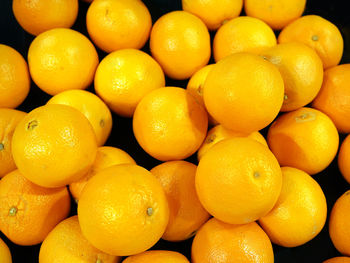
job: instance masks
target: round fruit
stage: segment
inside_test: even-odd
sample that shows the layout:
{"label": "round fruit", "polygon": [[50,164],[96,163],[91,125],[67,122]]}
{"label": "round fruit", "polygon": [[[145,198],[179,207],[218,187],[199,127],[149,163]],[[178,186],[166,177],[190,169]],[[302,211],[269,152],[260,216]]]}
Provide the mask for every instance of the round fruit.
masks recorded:
{"label": "round fruit", "polygon": [[82,113],[70,106],[55,104],[49,104],[35,109],[26,115],[17,126],[14,132],[12,140],[12,152],[15,163],[23,175],[32,182],[44,187],[58,187],[66,185],[79,179],[86,174],[94,162],[97,150],[96,136],[89,122]]}
{"label": "round fruit", "polygon": [[185,256],[177,252],[172,251],[160,250],[150,250],[137,255],[134,255],[127,258],[122,262],[124,263],[189,263]]}
{"label": "round fruit", "polygon": [[324,263],[350,263],[350,257],[336,257],[329,259],[323,262]]}
{"label": "round fruit", "polygon": [[8,247],[4,241],[0,239],[0,262],[5,263],[12,263],[12,260],[11,253]]}
{"label": "round fruit", "polygon": [[338,167],[345,180],[349,183],[350,183],[350,139],[350,135],[348,135],[344,140],[341,145],[338,156]]}

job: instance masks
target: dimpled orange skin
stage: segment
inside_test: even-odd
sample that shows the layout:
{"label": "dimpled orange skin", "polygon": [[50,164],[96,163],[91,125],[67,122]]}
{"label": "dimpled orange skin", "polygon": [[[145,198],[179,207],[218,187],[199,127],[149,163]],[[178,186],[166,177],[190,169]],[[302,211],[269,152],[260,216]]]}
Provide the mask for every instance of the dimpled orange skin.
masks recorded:
{"label": "dimpled orange skin", "polygon": [[350,263],[350,257],[336,257],[329,259],[323,262],[324,263]]}
{"label": "dimpled orange skin", "polygon": [[215,30],[219,28],[224,22],[239,16],[241,12],[243,5],[243,0],[205,0],[207,1],[199,0],[182,0],[182,6],[183,10],[191,13],[199,17],[205,23],[209,30]]}
{"label": "dimpled orange skin", "polygon": [[350,133],[350,125],[348,119],[350,112],[350,92],[348,88],[348,84],[350,80],[350,64],[344,64],[335,66],[325,70],[324,75],[323,83],[321,89],[312,103],[312,106],[328,115],[332,120],[340,133]]}
{"label": "dimpled orange skin", "polygon": [[20,0],[14,0],[12,3],[13,12],[17,21],[21,26],[24,30],[33,35],[38,35],[43,32],[55,28],[70,28],[74,23],[77,17],[78,13],[78,0],[32,0],[28,1]]}
{"label": "dimpled orange skin", "polygon": [[0,262],[5,263],[12,263],[12,260],[11,253],[8,247],[4,241],[0,239]]}
{"label": "dimpled orange skin", "polygon": [[148,39],[152,25],[151,16],[146,6],[139,0],[94,0],[91,4],[87,12],[86,19],[87,30],[92,40],[97,47],[108,53],[121,49],[130,48],[141,49]]}
{"label": "dimpled orange skin", "polygon": [[195,181],[196,189],[199,199],[204,207],[211,215],[224,222],[234,224],[243,224],[252,222],[267,214],[274,206],[278,198],[282,185],[282,176],[280,167],[276,159],[267,147],[253,139],[237,137],[221,141],[211,148],[200,160],[197,169]]}
{"label": "dimpled orange skin", "polygon": [[286,26],[280,33],[278,37],[278,43],[297,42],[301,42],[309,46],[315,50],[323,62],[323,67],[326,69],[339,63],[342,57],[344,44],[341,33],[337,27],[329,21],[317,15],[307,15],[299,18]]}
{"label": "dimpled orange skin", "polygon": [[39,263],[51,263],[68,262],[72,263],[91,262],[96,263],[100,262],[107,263],[116,263],[120,262],[120,257],[109,255],[93,247],[83,235],[81,231],[77,216],[75,215],[62,221],[50,232],[41,245],[39,255]]}
{"label": "dimpled orange skin", "polygon": [[173,241],[181,241],[189,238],[210,218],[208,212],[204,209],[199,200],[195,188],[195,177],[197,166],[186,161],[169,161],[156,166],[149,171],[160,181],[167,197],[170,211],[169,222],[166,230],[162,237],[164,240]]}
{"label": "dimpled orange skin", "polygon": [[41,243],[52,229],[61,221],[68,216],[70,209],[70,198],[69,193],[66,187],[54,188],[43,188],[28,181],[17,169],[3,177],[0,181],[0,229],[13,243],[24,246],[35,245]]}
{"label": "dimpled orange skin", "polygon": [[111,132],[112,128],[112,115],[108,107],[99,97],[92,93],[84,90],[68,90],[55,95],[46,104],[61,104],[65,105],[70,106],[80,111],[89,121],[92,126],[96,136],[98,145],[100,146],[104,144],[107,140]]}
{"label": "dimpled orange skin", "polygon": [[315,51],[306,45],[301,43],[294,42],[290,43],[279,44],[263,52],[263,57],[278,67],[284,81],[285,95],[281,111],[289,111],[298,109],[310,103],[315,98],[319,91],[320,91],[323,79],[323,65],[321,60]]}
{"label": "dimpled orange skin", "polygon": [[122,49],[114,52],[108,55],[102,60],[97,69],[95,79],[94,81],[96,93],[106,102],[111,109],[119,115],[126,117],[132,117],[133,114],[137,105],[144,96],[151,91],[160,87],[164,87],[165,83],[165,77],[161,67],[153,58],[146,53],[142,51],[134,49]]}
{"label": "dimpled orange skin", "polygon": [[30,77],[27,63],[24,59],[21,54],[11,47],[6,45],[0,44],[0,108],[15,108],[21,104],[27,96],[29,92],[30,88]]}
{"label": "dimpled orange skin", "polygon": [[208,124],[208,118],[205,110],[186,90],[176,87],[165,87],[153,91],[145,96],[138,105],[135,111],[133,119],[133,129],[135,137],[142,148],[153,157],[159,160],[164,161],[185,159],[193,154],[198,150],[206,135]]}
{"label": "dimpled orange skin", "polygon": [[335,126],[329,117],[321,112],[315,109],[304,107],[297,110],[286,113],[278,117],[269,128],[267,136],[268,145],[278,160],[281,166],[290,166],[302,170],[311,175],[321,172],[329,165],[336,155],[339,143],[339,135]]}
{"label": "dimpled orange skin", "polygon": [[88,172],[96,157],[97,147],[96,137],[91,125],[82,113],[70,106],[55,104],[51,104],[36,108],[25,116],[17,126],[14,132],[12,140],[12,152],[14,160],[18,168],[27,179],[35,183],[44,187],[58,187],[66,185],[79,179]]}
{"label": "dimpled orange skin", "polygon": [[343,195],[338,198],[333,207],[331,211],[329,222],[329,231],[330,237],[335,247],[342,255],[346,256],[350,256],[350,197],[350,189],[343,194]]}
{"label": "dimpled orange skin", "polygon": [[189,78],[198,70],[207,64],[210,58],[211,52],[210,36],[207,28],[203,22],[197,17],[185,11],[174,11],[161,16],[153,26],[150,37],[150,48],[152,55],[162,67],[166,75],[174,79],[185,79]]}
{"label": "dimpled orange skin", "polygon": [[282,175],[283,177],[281,193],[275,207],[265,216],[259,219],[259,223],[269,237],[272,242],[281,246],[288,247],[294,247],[302,245],[311,240],[321,231],[325,224],[327,215],[327,205],[325,196],[320,186],[313,178],[306,173],[298,169],[290,167],[282,167]]}
{"label": "dimpled orange skin", "polygon": [[249,133],[260,130],[270,124],[279,112],[283,102],[284,87],[283,80],[279,71],[274,65],[257,55],[245,53],[236,53],[218,62],[209,73],[203,87],[203,98],[207,110],[212,117],[226,128],[237,132],[249,134]]}
{"label": "dimpled orange skin", "polygon": [[270,241],[268,237],[258,224],[254,222],[242,225],[234,225],[224,223],[212,217],[206,224],[205,223],[196,235],[193,241],[191,254],[193,263],[233,263],[237,262],[244,263],[274,263],[274,258],[273,249]]}
{"label": "dimpled orange skin", "polygon": [[345,180],[350,184],[350,159],[349,161],[350,153],[350,137],[348,134],[340,146],[340,149],[338,155],[338,167]]}
{"label": "dimpled orange skin", "polygon": [[172,251],[160,250],[150,250],[137,255],[134,255],[127,258],[122,262],[125,263],[189,263],[189,262],[186,257],[181,254],[177,252]]}
{"label": "dimpled orange skin", "polygon": [[265,49],[275,46],[277,43],[276,37],[273,31],[266,23],[259,19],[245,16],[240,16],[229,21],[219,28],[215,35],[213,42],[213,54],[216,62],[232,54],[240,52],[247,52],[257,54],[261,53]]}
{"label": "dimpled orange skin", "polygon": [[143,252],[152,247],[162,236],[166,228],[169,218],[169,210],[167,200],[164,192],[158,180],[147,170],[139,166],[132,164],[120,164],[105,169],[89,180],[83,191],[78,204],[78,216],[83,235],[87,238],[92,245],[108,254],[122,256],[127,256]]}
{"label": "dimpled orange skin", "polygon": [[31,77],[38,87],[48,94],[53,95],[66,90],[75,89],[86,89],[92,83],[97,66],[99,62],[97,53],[95,48],[88,38],[82,34],[74,30],[62,28],[56,28],[45,32],[37,36],[30,45],[28,53],[28,61]]}
{"label": "dimpled orange skin", "polygon": [[97,149],[97,154],[94,162],[91,168],[87,174],[77,181],[73,182],[69,185],[69,189],[72,195],[76,201],[78,201],[85,186],[90,179],[103,169],[114,165],[128,163],[133,164],[137,164],[134,160],[129,154],[122,150],[118,148],[107,146],[102,146]]}
{"label": "dimpled orange skin", "polygon": [[12,149],[11,145],[13,133],[17,125],[26,115],[26,113],[18,110],[12,109],[0,108],[0,164],[1,162],[0,169],[0,178],[4,176],[8,173],[16,169],[16,166],[13,159],[12,154]]}
{"label": "dimpled orange skin", "polygon": [[255,17],[260,19],[265,22],[275,30],[281,30],[291,22],[295,20],[300,17],[303,13],[306,5],[306,0],[245,0],[244,5],[245,13],[249,16]]}

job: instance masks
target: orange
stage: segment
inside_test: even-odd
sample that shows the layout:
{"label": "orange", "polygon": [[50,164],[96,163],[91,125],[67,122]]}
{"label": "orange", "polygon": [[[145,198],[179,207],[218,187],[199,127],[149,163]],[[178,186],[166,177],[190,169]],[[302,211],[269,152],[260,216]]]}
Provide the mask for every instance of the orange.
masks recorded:
{"label": "orange", "polygon": [[347,86],[350,80],[349,73],[350,75],[350,64],[344,64],[335,66],[325,70],[324,73],[324,77],[322,87],[317,96],[313,101],[312,106],[328,115],[332,120],[340,133],[350,133],[350,125],[348,119],[350,112],[350,92]]}
{"label": "orange", "polygon": [[277,41],[273,31],[266,23],[259,19],[246,16],[241,16],[230,20],[219,28],[215,35],[213,43],[213,54],[216,62],[231,54],[242,52],[247,52],[257,54],[261,53],[265,49],[275,46]]}
{"label": "orange", "polygon": [[186,161],[169,161],[156,166],[150,171],[160,182],[164,190],[167,197],[170,211],[169,222],[164,234],[163,234],[162,238],[169,241],[180,241],[185,240],[193,236],[196,231],[209,219],[209,214],[202,206],[198,198],[195,187],[195,177],[197,166]]}
{"label": "orange", "polygon": [[13,133],[18,123],[25,117],[26,113],[24,112],[12,109],[0,108],[0,164],[1,162],[0,169],[0,178],[12,171],[16,169],[16,166],[13,159],[12,154],[12,149],[11,145]]}
{"label": "orange", "polygon": [[183,10],[191,13],[199,17],[205,23],[209,30],[214,30],[218,29],[221,25],[227,21],[240,15],[243,5],[243,0],[209,0],[205,1],[199,0],[182,0],[182,6]]}
{"label": "orange", "polygon": [[143,168],[134,164],[120,164],[105,169],[89,180],[85,187],[78,204],[78,217],[82,232],[92,245],[101,250],[112,255],[125,256],[140,253],[152,247],[162,236],[166,228],[169,217],[169,210],[165,194],[159,182],[150,172]]}
{"label": "orange", "polygon": [[88,87],[93,80],[96,68],[98,64],[98,56],[95,48],[88,38],[76,31],[70,29],[60,28],[56,28],[45,32],[36,37],[30,45],[28,53],[28,61],[31,77],[38,87],[48,94],[53,95],[66,90],[75,89],[84,89]]}
{"label": "orange", "polygon": [[278,43],[294,42],[295,41],[304,43],[314,49],[320,57],[323,62],[323,66],[325,69],[338,64],[342,58],[343,50],[343,38],[338,28],[328,20],[316,15],[307,15],[299,18],[285,27],[280,33],[278,37]]}
{"label": "orange", "polygon": [[306,0],[245,0],[244,5],[245,13],[249,16],[258,18],[262,20],[268,24],[272,28],[276,30],[280,30],[290,23],[298,18],[303,14],[306,4]]}
{"label": "orange", "polygon": [[104,144],[108,138],[111,132],[112,128],[112,115],[108,107],[99,97],[92,93],[84,90],[67,90],[69,91],[64,91],[52,97],[46,104],[61,104],[70,106],[76,109],[82,113],[89,121],[95,133],[97,140],[98,145],[100,146]]}
{"label": "orange", "polygon": [[50,232],[41,245],[39,255],[39,263],[57,263],[61,262],[78,263],[87,262],[102,263],[115,263],[120,262],[120,258],[102,252],[91,245],[82,234],[77,216],[72,216],[62,221]]}
{"label": "orange", "polygon": [[204,108],[196,102],[195,98],[182,88],[172,87],[166,87],[152,91],[144,97],[137,106],[133,118],[133,128],[134,134],[139,144],[148,154],[157,159],[162,161],[177,160],[184,159],[192,155],[198,150],[206,135],[208,123],[208,119],[207,114]]}
{"label": "orange", "polygon": [[27,63],[24,59],[21,54],[11,47],[6,45],[0,44],[0,108],[15,108],[21,104],[27,96],[29,92],[30,88],[30,77]]}
{"label": "orange", "polygon": [[280,193],[282,185],[282,176],[280,167],[275,157],[267,147],[253,139],[237,137],[221,141],[211,148],[200,160],[197,169],[195,181],[196,189],[199,199],[204,207],[211,215],[224,222],[234,224],[244,224],[252,222],[267,214],[272,209],[276,202]]}
{"label": "orange", "polygon": [[8,247],[4,241],[0,239],[0,262],[5,263],[12,263],[12,260],[11,253]]}
{"label": "orange", "polygon": [[136,164],[133,158],[129,154],[122,150],[118,148],[107,146],[102,146],[97,149],[97,154],[94,162],[91,168],[87,174],[77,181],[73,182],[69,185],[69,189],[72,195],[76,201],[78,201],[85,186],[91,177],[95,176],[97,173],[103,169],[114,165],[127,163],[132,164]]}
{"label": "orange", "polygon": [[269,237],[272,242],[281,246],[288,247],[294,247],[302,245],[314,238],[322,229],[325,225],[327,214],[327,205],[325,196],[319,184],[308,174],[298,169],[290,167],[282,167],[282,188],[281,193],[277,202],[273,209],[265,216],[259,219],[259,223]]}
{"label": "orange", "polygon": [[172,251],[160,250],[150,250],[137,255],[134,255],[127,258],[122,262],[124,263],[189,263],[185,256],[177,252]]}
{"label": "orange", "polygon": [[147,8],[141,0],[94,0],[91,4],[87,12],[86,19],[87,29],[90,36],[95,45],[107,53],[121,49],[128,48],[134,48],[139,49],[143,47],[149,37],[152,24],[151,16]]}
{"label": "orange", "polygon": [[331,211],[329,222],[329,231],[330,237],[336,249],[342,254],[346,256],[350,256],[350,197],[350,189],[343,194],[343,195],[338,198],[333,207]]}
{"label": "orange", "polygon": [[33,245],[41,243],[52,229],[61,221],[68,216],[70,209],[70,198],[69,193],[66,187],[54,188],[53,189],[41,187],[32,183],[28,180],[17,170],[16,170],[3,177],[0,181],[0,229],[13,243],[24,246]]}
{"label": "orange", "polygon": [[338,154],[338,167],[345,180],[349,183],[350,183],[350,159],[349,161],[350,153],[350,137],[348,134],[347,136],[342,143]]}
{"label": "orange", "polygon": [[175,79],[185,79],[189,78],[198,70],[207,64],[210,58],[211,53],[210,40],[210,36],[208,30],[203,22],[197,17],[185,11],[174,11],[161,16],[153,26],[150,37],[150,48],[152,55],[159,63],[168,77]]}
{"label": "orange", "polygon": [[329,259],[323,262],[324,263],[350,263],[350,257],[336,257]]}
{"label": "orange", "polygon": [[237,137],[247,137],[255,140],[267,146],[267,143],[264,137],[258,131],[247,134],[249,135],[239,133],[226,129],[221,125],[220,124],[215,126],[209,130],[205,139],[202,145],[199,149],[197,153],[197,159],[200,160],[206,152],[210,149],[217,143],[225,139]]}
{"label": "orange", "polygon": [[195,237],[192,244],[192,263],[232,263],[236,262],[245,263],[274,263],[274,258],[273,249],[270,241],[268,237],[257,223],[254,222],[242,225],[237,225],[227,224],[213,218],[206,223],[198,232]]}
{"label": "orange", "polygon": [[329,165],[336,155],[339,143],[339,136],[336,128],[331,120],[328,116],[317,110],[305,107],[297,110],[286,113],[278,117],[269,128],[267,136],[268,145],[278,160],[281,166],[289,166],[297,168],[304,171],[309,174],[313,175],[322,171]]}
{"label": "orange", "polygon": [[32,0],[28,1],[20,0],[14,0],[12,3],[13,12],[16,19],[23,29],[29,33],[33,35],[38,35],[43,32],[55,28],[70,28],[74,23],[77,17],[78,13],[78,0]]}
{"label": "orange", "polygon": [[219,61],[212,69],[209,73],[203,87],[203,97],[206,108],[213,118],[226,128],[241,133],[249,133],[260,130],[268,125],[272,122],[279,112],[283,101],[284,87],[283,80],[279,71],[274,65],[257,55],[246,53],[237,53]]}
{"label": "orange", "polygon": [[102,60],[97,69],[94,84],[95,82],[95,91],[107,104],[113,111],[122,116],[127,117],[132,117],[135,109],[140,100],[148,93],[153,90],[165,86],[165,79],[164,74],[159,64],[150,56],[146,53],[135,49],[124,49],[122,50],[116,51],[108,55]]}
{"label": "orange", "polygon": [[323,77],[323,65],[321,60],[315,51],[306,45],[301,43],[293,42],[295,43],[289,43],[279,44],[263,52],[263,57],[278,67],[284,81],[285,95],[281,111],[289,111],[298,109],[310,103],[316,96],[321,88]]}
{"label": "orange", "polygon": [[89,122],[82,113],[70,106],[55,104],[49,104],[35,109],[26,115],[17,126],[14,132],[12,142],[12,152],[14,160],[18,168],[25,177],[32,182],[45,187],[58,187],[66,185],[81,178],[85,174],[86,174],[94,162],[97,150],[96,138],[93,129]]}

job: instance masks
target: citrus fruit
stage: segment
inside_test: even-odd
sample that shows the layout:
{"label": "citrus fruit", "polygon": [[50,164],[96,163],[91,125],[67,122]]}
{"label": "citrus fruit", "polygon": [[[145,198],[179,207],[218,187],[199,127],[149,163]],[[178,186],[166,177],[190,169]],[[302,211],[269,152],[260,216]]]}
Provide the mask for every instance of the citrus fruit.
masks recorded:
{"label": "citrus fruit", "polygon": [[215,262],[226,263],[236,262],[245,263],[270,263],[274,262],[274,256],[271,243],[268,237],[257,223],[253,222],[247,224],[239,225],[227,224],[213,218],[206,223],[200,229],[193,240],[191,253],[193,263],[211,263]]}
{"label": "citrus fruit", "polygon": [[221,141],[215,145],[200,159],[197,170],[195,181],[196,189],[199,199],[204,207],[211,215],[224,222],[234,224],[245,224],[256,220],[265,215],[272,209],[276,202],[281,191],[282,181],[281,169],[275,157],[266,146],[250,138],[242,138],[238,137]]}
{"label": "citrus fruit", "polygon": [[205,209],[202,206],[198,198],[195,187],[195,177],[197,166],[186,161],[168,161],[154,167],[150,171],[160,182],[164,190],[167,197],[170,212],[168,225],[162,238],[169,241],[178,241],[185,240],[193,236],[196,231],[209,219],[209,215]]}
{"label": "citrus fruit", "polygon": [[259,19],[246,16],[240,16],[230,20],[220,27],[216,33],[213,42],[213,53],[215,61],[217,62],[227,56],[239,52],[246,52],[258,54],[265,49],[275,46],[277,42],[276,37],[273,31],[266,23]]}
{"label": "citrus fruit", "polygon": [[15,163],[23,175],[29,180],[44,187],[58,187],[66,185],[79,179],[86,174],[94,162],[97,150],[96,136],[89,122],[82,113],[70,106],[55,104],[49,104],[35,109],[26,115],[17,126],[14,132],[12,140],[12,152]]}
{"label": "citrus fruit", "polygon": [[13,133],[18,123],[25,117],[26,113],[21,111],[19,111],[14,109],[0,108],[0,164],[1,162],[0,169],[0,178],[12,171],[16,169],[16,165],[15,164],[12,155],[12,149],[11,145]]}
{"label": "citrus fruit", "polygon": [[100,146],[104,144],[108,138],[111,132],[112,128],[112,115],[108,107],[99,97],[92,93],[84,90],[67,90],[53,96],[46,104],[59,104],[71,106],[81,112],[89,121],[95,133],[97,140],[98,145]]}
{"label": "citrus fruit", "polygon": [[18,0],[14,0],[12,3],[12,7],[15,18],[24,30],[33,35],[38,35],[43,32],[55,28],[70,28],[74,23],[77,17],[78,13],[78,0],[32,0],[28,1]]}
{"label": "citrus fruit", "polygon": [[134,49],[124,49],[113,52],[105,57],[98,66],[94,82],[96,92],[107,104],[113,111],[122,116],[127,117],[132,117],[135,109],[140,100],[148,93],[153,90],[165,86],[165,79],[164,74],[159,64],[150,56],[146,53],[142,51]]}
{"label": "citrus fruit", "polygon": [[166,14],[159,18],[153,26],[150,37],[150,48],[152,56],[155,58],[162,67],[167,76],[174,79],[185,79],[189,78],[198,70],[207,64],[211,55],[210,38],[208,30],[203,22],[197,17],[185,11],[174,11]]}
{"label": "citrus fruit", "polygon": [[6,45],[0,44],[0,108],[15,108],[21,104],[27,96],[29,92],[30,88],[30,77],[27,63],[24,59],[21,54],[11,47]]}
{"label": "citrus fruit", "polygon": [[331,258],[323,262],[324,263],[350,263],[350,257],[333,257],[335,258]]}
{"label": "citrus fruit", "polygon": [[268,129],[267,140],[270,148],[278,160],[281,166],[289,166],[297,168],[304,171],[309,174],[313,175],[322,171],[329,165],[336,155],[339,143],[339,136],[336,128],[330,118],[321,112],[315,109],[304,107],[297,110],[286,113],[277,118]]}
{"label": "citrus fruit", "polygon": [[350,137],[348,134],[347,136],[342,143],[338,154],[338,167],[345,180],[349,183],[350,183],[350,159],[349,161],[350,153]]}
{"label": "citrus fruit", "polygon": [[138,49],[142,48],[148,39],[152,25],[151,16],[146,6],[139,0],[95,0],[90,5],[86,15],[86,22],[88,33],[96,46],[108,53],[121,49],[128,48],[134,48]]}
{"label": "citrus fruit", "polygon": [[124,263],[189,263],[185,256],[177,252],[172,251],[160,250],[151,250],[138,254],[139,255],[134,255],[127,258],[122,262]]}
{"label": "citrus fruit", "polygon": [[337,65],[341,60],[343,52],[343,38],[338,28],[331,22],[317,15],[307,15],[301,17],[287,25],[280,33],[278,37],[278,43],[295,42],[301,42],[309,46],[315,50],[320,57],[323,63],[323,67],[326,68]]}
{"label": "citrus fruit", "polygon": [[270,124],[278,114],[282,105],[284,90],[283,80],[279,71],[274,65],[257,55],[246,53],[236,53],[218,62],[209,73],[203,87],[203,97],[206,108],[213,118],[226,128],[237,132],[249,134],[249,133],[260,130]]}
{"label": "citrus fruit", "polygon": [[8,247],[4,241],[0,239],[0,262],[5,263],[12,263],[12,260],[11,253]]}
{"label": "citrus fruit", "polygon": [[34,184],[27,180],[17,169],[3,177],[0,181],[0,229],[13,243],[24,246],[33,245],[41,243],[52,229],[61,221],[68,216],[70,209],[70,198],[69,193],[66,187],[54,188],[45,188]]}
{"label": "citrus fruit", "polygon": [[57,263],[61,262],[80,263],[84,262],[105,263],[115,263],[120,262],[120,258],[102,252],[91,245],[82,234],[77,216],[75,215],[64,220],[55,227],[44,240],[40,248],[39,257],[39,263]]}
{"label": "citrus fruit", "polygon": [[93,246],[111,255],[125,256],[140,253],[152,247],[162,236],[166,228],[169,217],[169,210],[165,194],[159,182],[150,172],[143,168],[134,164],[120,164],[102,170],[89,180],[83,191],[78,204],[78,216],[81,229],[83,234]]}
{"label": "citrus fruit", "polygon": [[195,153],[200,146],[206,135],[208,123],[208,118],[205,110],[185,89],[174,87],[164,87],[153,91],[147,94],[140,102],[137,106],[133,118],[133,129],[135,137],[142,148],[153,157],[159,160],[164,161],[184,159]]}
{"label": "citrus fruit", "polygon": [[53,95],[66,90],[75,89],[84,89],[88,87],[93,80],[96,68],[99,62],[97,53],[95,48],[88,38],[75,30],[63,28],[55,28],[42,33],[36,37],[30,45],[28,53],[28,61],[31,77],[38,87],[48,94]]}

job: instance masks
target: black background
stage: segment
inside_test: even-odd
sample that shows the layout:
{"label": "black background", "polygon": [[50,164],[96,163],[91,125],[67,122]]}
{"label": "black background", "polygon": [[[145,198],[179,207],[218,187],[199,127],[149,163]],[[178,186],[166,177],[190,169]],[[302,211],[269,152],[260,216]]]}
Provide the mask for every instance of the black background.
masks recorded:
{"label": "black background", "polygon": [[[304,245],[294,248],[285,248],[274,245],[275,263],[306,262],[321,262],[329,258],[340,255],[334,247],[329,237],[328,230],[328,218],[326,224],[318,236]],[[346,4],[348,1],[340,1],[308,0],[304,14],[317,14],[327,19],[336,25],[340,30],[344,39],[344,53],[341,64],[349,63],[350,59],[350,18],[348,9]],[[107,141],[106,145],[118,147],[128,152],[136,161],[140,165],[148,169],[150,169],[160,163],[148,155],[140,148],[135,139],[132,132],[131,119],[122,118],[113,113],[113,127],[111,135]],[[26,59],[29,46],[34,37],[24,31],[16,21],[13,15],[11,7],[12,0],[0,0],[0,43],[8,45],[19,51]],[[313,176],[320,184],[327,198],[328,211],[328,215],[336,199],[350,188],[350,186],[342,177],[338,169],[337,164],[335,159],[327,169],[320,173]],[[12,243],[0,232],[0,237],[7,243],[10,248],[14,263],[25,262],[27,263],[38,262],[38,256],[40,245],[25,247],[18,246]],[[151,12],[153,23],[162,15],[170,11],[181,9],[181,0],[143,0]],[[32,81],[30,94],[18,109],[28,112],[37,107],[45,104],[50,96],[41,91]],[[190,259],[190,254],[192,238],[183,242],[173,243],[161,240],[151,249],[166,249],[180,252]],[[72,28],[88,36],[85,24],[85,18],[87,9],[89,5],[87,3],[80,1],[78,19]],[[186,87],[187,81],[177,81],[166,78],[166,86],[173,86]],[[72,201],[72,206],[71,215],[76,214],[76,205]],[[107,54],[97,49],[99,53],[100,60]],[[196,163],[196,157],[192,156],[186,160]],[[145,44],[144,51],[149,52],[148,42]],[[345,134],[340,134],[340,143],[344,140]],[[267,128],[261,131],[263,135],[266,135]],[[88,90],[93,92],[93,86],[89,86]],[[213,38],[214,34],[212,31],[211,35]],[[214,62],[212,57],[210,63]]]}

